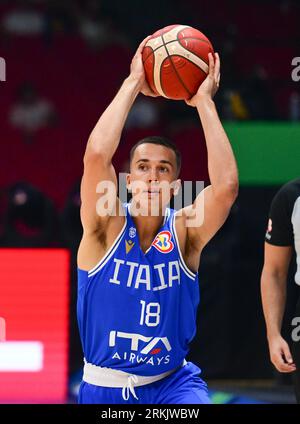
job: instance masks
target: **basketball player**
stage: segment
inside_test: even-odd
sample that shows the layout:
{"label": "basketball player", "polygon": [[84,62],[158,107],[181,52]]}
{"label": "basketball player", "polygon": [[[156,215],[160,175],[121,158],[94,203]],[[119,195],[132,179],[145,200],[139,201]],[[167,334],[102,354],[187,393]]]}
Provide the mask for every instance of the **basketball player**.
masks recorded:
{"label": "basketball player", "polygon": [[[130,75],[126,78],[118,93],[100,118],[89,138],[84,157],[84,172],[81,188],[82,203],[81,216],[84,232],[78,253],[78,321],[85,359],[84,372],[79,394],[79,403],[144,403],[153,404],[210,403],[206,383],[199,377],[200,369],[192,363],[185,360],[189,343],[196,333],[196,313],[199,300],[198,269],[202,249],[223,224],[237,195],[238,187],[237,169],[232,149],[220,121],[212,98],[218,89],[220,78],[220,62],[218,54],[209,56],[209,74],[193,98],[186,101],[188,105],[196,107],[205,133],[208,153],[208,165],[211,185],[200,193],[193,204],[177,212],[166,207],[171,197],[179,188],[180,154],[173,143],[163,137],[149,137],[138,142],[131,150],[130,169],[127,179],[128,188],[132,190],[132,202],[122,205],[116,194],[117,179],[112,163],[126,118],[135,99],[139,93],[155,96],[146,83],[141,54],[148,37],[140,44],[131,63]],[[196,213],[204,208],[204,220],[201,226],[189,226],[188,222]],[[110,189],[96,192],[97,183],[107,181]],[[170,185],[167,199],[161,188],[163,182]],[[138,182],[139,190],[133,189]]]}
{"label": "basketball player", "polygon": [[271,361],[279,372],[288,373],[295,372],[294,377],[296,397],[299,404],[300,402],[300,352],[299,329],[294,326],[300,323],[300,297],[296,306],[295,323],[293,320],[291,328],[293,355],[288,344],[281,335],[281,329],[286,297],[286,287],[288,270],[294,246],[296,251],[298,268],[295,277],[296,284],[300,285],[300,179],[296,179],[284,185],[275,196],[272,202],[270,210],[268,226],[265,238],[265,254],[264,265],[261,280],[262,297],[264,313],[267,329],[267,335]]}

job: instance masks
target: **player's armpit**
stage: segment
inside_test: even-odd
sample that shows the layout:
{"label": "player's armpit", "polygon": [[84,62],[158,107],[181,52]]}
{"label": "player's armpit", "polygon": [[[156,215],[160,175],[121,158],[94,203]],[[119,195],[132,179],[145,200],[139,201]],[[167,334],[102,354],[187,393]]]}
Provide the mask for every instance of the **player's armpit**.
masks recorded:
{"label": "player's armpit", "polygon": [[201,250],[223,225],[229,214],[231,208],[237,196],[237,189],[228,190],[228,194],[220,195],[215,195],[215,194],[211,185],[202,190],[196,198],[193,204],[185,208],[184,209],[186,216],[187,237],[190,243],[197,248]]}
{"label": "player's armpit", "polygon": [[85,155],[84,160],[84,171],[81,183],[81,208],[80,212],[82,224],[85,232],[93,232],[99,229],[100,226],[105,227],[110,217],[116,215],[118,212],[116,205],[120,205],[117,201],[117,180],[115,171],[112,163],[105,160],[101,154],[90,153]]}

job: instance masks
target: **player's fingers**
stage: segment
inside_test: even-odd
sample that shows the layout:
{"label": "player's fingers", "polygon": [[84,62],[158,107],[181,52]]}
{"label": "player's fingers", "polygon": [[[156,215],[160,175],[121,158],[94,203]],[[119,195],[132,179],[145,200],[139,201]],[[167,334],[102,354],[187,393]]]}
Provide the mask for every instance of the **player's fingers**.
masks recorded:
{"label": "player's fingers", "polygon": [[147,96],[156,97],[160,96],[158,95],[160,94],[157,94],[152,90],[148,84],[146,85],[144,85],[143,90],[142,88],[141,93]]}
{"label": "player's fingers", "polygon": [[296,366],[294,364],[290,364],[280,363],[278,364],[274,364],[278,371],[285,373],[295,372],[294,371],[296,370]]}
{"label": "player's fingers", "polygon": [[283,372],[290,372],[295,371],[296,368],[294,363],[286,363],[284,359],[283,347],[282,345],[281,349],[277,350],[271,355],[271,361],[278,371]]}
{"label": "player's fingers", "polygon": [[143,49],[148,40],[152,37],[151,36],[150,34],[149,36],[145,37],[140,44],[136,52],[136,54],[141,52]]}
{"label": "player's fingers", "polygon": [[210,77],[214,77],[214,71],[215,65],[213,57],[211,53],[208,53],[209,67],[209,75]]}
{"label": "player's fingers", "polygon": [[159,95],[154,92],[150,89],[147,93],[147,95],[151,96],[152,97],[158,97]]}
{"label": "player's fingers", "polygon": [[218,90],[220,83],[220,73],[217,77],[217,80],[216,78],[215,83]]}
{"label": "player's fingers", "polygon": [[214,76],[217,83],[219,77],[220,71],[220,58],[218,53],[215,53],[215,59]]}
{"label": "player's fingers", "polygon": [[132,62],[140,58],[141,56],[142,51],[144,47],[148,40],[151,36],[147,36],[140,44],[135,53],[132,59]]}
{"label": "player's fingers", "polygon": [[288,364],[293,364],[293,360],[288,344],[284,344],[283,348],[282,346],[284,356],[287,363],[288,361]]}

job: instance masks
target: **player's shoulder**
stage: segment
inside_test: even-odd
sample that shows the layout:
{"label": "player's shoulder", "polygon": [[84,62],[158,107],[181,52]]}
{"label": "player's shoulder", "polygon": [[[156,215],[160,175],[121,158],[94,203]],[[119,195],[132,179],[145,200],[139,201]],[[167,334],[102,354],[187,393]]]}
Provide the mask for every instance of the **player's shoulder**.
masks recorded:
{"label": "player's shoulder", "polygon": [[187,220],[190,214],[189,210],[189,206],[176,210],[176,209],[169,208],[169,210],[166,222],[170,227],[176,238],[178,238],[180,244],[186,245],[185,244],[185,242],[187,234]]}
{"label": "player's shoulder", "polygon": [[126,217],[118,214],[117,216],[111,217],[104,227],[99,225],[98,229],[91,232],[89,231],[84,231],[77,253],[77,264],[79,269],[89,271],[97,265],[107,253],[125,233],[127,222]]}
{"label": "player's shoulder", "polygon": [[280,188],[279,192],[281,192],[289,194],[297,194],[299,197],[300,193],[300,178],[297,178],[286,183]]}
{"label": "player's shoulder", "polygon": [[281,187],[274,196],[272,204],[274,205],[283,206],[283,205],[288,206],[292,206],[300,196],[300,178],[298,178],[288,182]]}

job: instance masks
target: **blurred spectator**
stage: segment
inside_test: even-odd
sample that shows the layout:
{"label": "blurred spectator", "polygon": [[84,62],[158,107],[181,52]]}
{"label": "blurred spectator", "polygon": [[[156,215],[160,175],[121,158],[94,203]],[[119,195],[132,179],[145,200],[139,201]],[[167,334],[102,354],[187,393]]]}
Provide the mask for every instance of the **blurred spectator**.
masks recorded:
{"label": "blurred spectator", "polygon": [[244,120],[249,119],[249,112],[238,90],[225,89],[223,97],[222,114],[223,119],[234,120]]}
{"label": "blurred spectator", "polygon": [[31,1],[25,0],[20,0],[13,2],[16,4],[14,8],[9,11],[3,16],[1,20],[2,31],[8,35],[19,35],[23,36],[40,34],[44,31],[44,17],[42,13],[35,8]]}
{"label": "blurred spectator", "polygon": [[245,102],[246,106],[249,111],[250,119],[262,120],[266,120],[268,119],[272,120],[277,118],[277,114],[274,105],[274,100],[269,89],[268,84],[268,76],[264,68],[259,65],[255,65],[251,74],[247,78],[243,87],[241,91],[242,96]]}
{"label": "blurred spectator", "polygon": [[17,95],[17,100],[11,109],[9,118],[12,125],[13,126],[21,131],[26,142],[33,142],[35,134],[38,130],[45,127],[54,125],[57,121],[57,116],[53,105],[47,100],[40,97],[35,87],[29,81],[20,85]]}
{"label": "blurred spectator", "polygon": [[63,210],[61,218],[61,222],[63,241],[66,246],[76,251],[78,248],[82,235],[82,227],[80,219],[80,207],[81,203],[80,194],[80,182],[77,182],[71,191],[67,198],[65,206]]}
{"label": "blurred spectator", "polygon": [[2,240],[2,245],[6,246],[25,247],[45,247],[55,245],[56,237],[54,230],[57,226],[57,221],[55,211],[52,202],[42,193],[37,189],[29,184],[24,182],[18,182],[9,188],[8,193],[8,204],[6,213],[4,219],[4,232]]}
{"label": "blurred spectator", "polygon": [[121,44],[126,43],[126,38],[115,28],[113,16],[109,13],[103,11],[102,3],[97,0],[89,0],[84,3],[84,9],[78,12],[78,17],[79,33],[91,49],[99,49],[107,45],[115,44]]}
{"label": "blurred spectator", "polygon": [[153,33],[158,29],[176,22],[181,15],[178,9],[182,9],[178,3],[170,0],[153,0],[150,2],[142,2],[138,0],[123,1],[117,0],[102,0],[103,8],[106,11],[113,17],[117,27],[119,29],[129,37],[132,42],[132,47],[135,49],[140,42],[149,34]]}
{"label": "blurred spectator", "polygon": [[145,97],[139,97],[135,102],[132,107],[128,115],[125,127],[126,129],[133,128],[147,128],[156,126],[158,124],[160,115],[158,107],[158,100],[149,99]]}
{"label": "blurred spectator", "polygon": [[62,1],[58,0],[52,0],[47,2],[45,14],[45,31],[46,41],[48,42],[52,41],[52,40],[55,35],[72,33],[76,31],[77,2],[70,0],[66,0]]}

